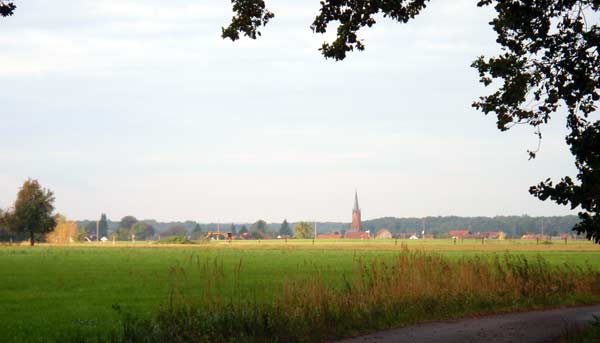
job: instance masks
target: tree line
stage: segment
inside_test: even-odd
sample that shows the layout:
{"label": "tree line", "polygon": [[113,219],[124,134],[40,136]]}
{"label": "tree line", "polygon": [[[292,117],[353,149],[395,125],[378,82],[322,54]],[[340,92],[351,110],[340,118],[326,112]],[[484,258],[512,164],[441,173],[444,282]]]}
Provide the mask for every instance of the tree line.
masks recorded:
{"label": "tree line", "polygon": [[[174,236],[179,236],[194,240],[203,238],[209,231],[229,232],[244,239],[262,239],[282,237],[313,238],[316,224],[318,233],[345,233],[350,227],[350,223],[340,222],[321,222],[311,223],[305,222],[289,223],[286,219],[281,223],[268,223],[264,220],[260,219],[253,223],[223,224],[215,223],[203,224],[193,221],[164,223],[153,220],[140,220],[130,215],[123,217],[117,222],[109,220],[106,214],[102,213],[98,220],[89,220],[77,222],[67,220],[64,216],[54,213],[54,195],[52,191],[42,187],[37,180],[28,179],[22,186],[12,207],[4,211],[0,210],[0,241],[19,241],[28,240],[32,246],[37,241],[49,241],[59,243],[71,241],[96,241],[102,238],[113,240],[154,240]],[[377,230],[385,228],[395,234],[424,232],[435,237],[444,237],[452,230],[467,230],[473,232],[503,231],[510,237],[519,237],[526,234],[544,233],[548,235],[558,235],[562,233],[568,233],[579,224],[580,219],[576,216],[532,217],[527,215],[517,216],[473,217],[445,216],[418,218],[401,218],[389,217],[367,220],[362,223],[364,231],[369,230],[373,235]]]}

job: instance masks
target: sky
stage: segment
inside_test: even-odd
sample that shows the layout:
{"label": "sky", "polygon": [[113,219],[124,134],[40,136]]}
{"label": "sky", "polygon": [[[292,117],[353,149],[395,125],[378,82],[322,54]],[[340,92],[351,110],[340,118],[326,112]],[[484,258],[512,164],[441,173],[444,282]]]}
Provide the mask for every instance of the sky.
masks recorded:
{"label": "sky", "polygon": [[577,173],[564,139],[566,132],[564,115],[557,114],[543,130],[544,136],[538,158],[529,162],[527,152],[538,144],[532,128],[521,126],[504,133],[497,130],[494,116],[485,116],[470,106],[475,99],[492,91],[483,87],[470,63],[478,56],[498,53],[494,32],[488,24],[494,12],[476,7],[473,0],[434,1],[421,15],[407,25],[379,17],[377,26],[359,32],[367,51],[351,53],[342,63],[323,59],[317,48],[333,34],[313,34],[309,27],[320,5],[316,0],[267,0],[267,5],[276,15],[258,40],[242,39],[234,43],[220,38],[221,27],[227,25],[232,13],[227,0],[77,0],[19,0],[16,15],[0,20],[0,208],[12,205],[21,184],[32,177],[56,194],[56,210],[72,219],[94,219],[104,212],[114,221],[126,215],[161,220],[194,220],[202,222],[251,222],[261,218],[271,222],[289,220],[350,221],[355,188],[358,192],[364,218],[454,215],[469,216],[570,214],[569,208],[534,199],[527,188],[549,177],[556,179]]}

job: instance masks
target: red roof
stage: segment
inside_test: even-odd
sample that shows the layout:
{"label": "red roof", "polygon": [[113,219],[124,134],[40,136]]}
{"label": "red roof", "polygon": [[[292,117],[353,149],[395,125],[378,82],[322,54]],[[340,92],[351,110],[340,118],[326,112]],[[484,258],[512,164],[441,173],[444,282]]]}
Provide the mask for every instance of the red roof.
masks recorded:
{"label": "red roof", "polygon": [[456,237],[460,238],[462,237],[466,237],[470,236],[470,232],[467,230],[450,230],[449,233],[451,237]]}

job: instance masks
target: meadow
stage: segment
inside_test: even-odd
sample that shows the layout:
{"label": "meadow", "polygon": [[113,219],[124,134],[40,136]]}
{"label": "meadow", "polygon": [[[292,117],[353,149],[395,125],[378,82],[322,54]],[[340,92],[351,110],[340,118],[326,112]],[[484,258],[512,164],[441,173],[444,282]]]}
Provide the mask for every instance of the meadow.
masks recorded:
{"label": "meadow", "polygon": [[[368,323],[353,330],[348,327],[306,341],[317,341],[323,337],[336,337],[423,320],[431,320],[465,315],[594,302],[600,301],[596,290],[577,282],[579,277],[588,280],[600,271],[600,247],[584,241],[556,242],[549,244],[519,241],[454,241],[446,240],[416,241],[291,241],[279,241],[224,241],[190,245],[159,245],[146,242],[60,246],[43,245],[34,247],[0,246],[0,342],[40,342],[69,340],[74,333],[78,337],[103,337],[113,332],[122,333],[124,316],[134,315],[134,323],[144,330],[157,329],[145,319],[168,315],[208,319],[198,308],[212,308],[213,313],[234,313],[236,323],[249,319],[248,308],[290,318],[288,305],[306,309],[315,308],[322,312],[302,314],[312,317],[331,312],[328,320],[364,321],[382,304],[390,310],[380,315],[386,320]],[[411,303],[403,293],[388,300],[387,293],[406,292],[430,301],[439,295],[447,306],[438,308],[434,300],[429,307],[414,310],[411,317],[400,320],[394,309]],[[353,301],[349,294],[374,296],[364,306],[364,312],[351,318],[340,318]],[[506,263],[514,265],[500,270],[510,273],[514,288],[523,288],[520,293],[508,294],[512,288],[498,284],[495,270]],[[427,288],[427,284],[448,283],[440,270],[452,276],[456,287]],[[272,329],[259,328],[262,324],[255,322],[252,329],[236,328],[266,336]],[[494,292],[476,293],[484,284],[469,286],[473,283],[488,283],[487,288],[499,287]],[[301,332],[306,329],[295,323],[278,323]],[[565,296],[572,287],[582,290],[575,296]],[[225,326],[224,318],[210,318]],[[170,326],[181,328],[185,324],[170,322]],[[406,291],[412,285],[420,286],[410,292]],[[160,327],[157,336],[166,332]],[[436,282],[423,278],[440,278]],[[483,272],[493,264],[495,269]],[[530,270],[524,270],[523,260]]]}

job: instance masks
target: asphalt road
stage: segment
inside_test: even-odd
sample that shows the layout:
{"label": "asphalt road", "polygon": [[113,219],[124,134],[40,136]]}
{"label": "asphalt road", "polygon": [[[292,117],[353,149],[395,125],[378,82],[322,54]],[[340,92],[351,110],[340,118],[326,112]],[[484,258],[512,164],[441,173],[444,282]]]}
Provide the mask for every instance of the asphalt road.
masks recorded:
{"label": "asphalt road", "polygon": [[539,343],[553,342],[558,338],[565,335],[569,331],[576,327],[580,327],[593,319],[593,315],[600,316],[600,305],[590,306],[498,315],[430,323],[406,327],[340,341],[339,343],[397,343],[414,342],[437,343],[522,343],[526,342]]}

